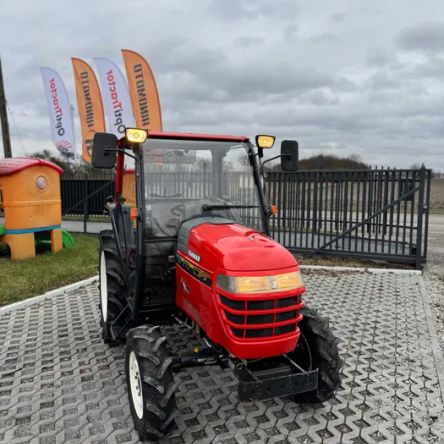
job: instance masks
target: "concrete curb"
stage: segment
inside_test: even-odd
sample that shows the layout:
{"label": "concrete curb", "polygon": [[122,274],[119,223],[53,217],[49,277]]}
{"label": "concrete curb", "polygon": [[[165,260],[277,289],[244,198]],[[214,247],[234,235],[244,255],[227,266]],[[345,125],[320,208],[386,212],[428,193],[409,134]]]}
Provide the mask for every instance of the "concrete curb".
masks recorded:
{"label": "concrete curb", "polygon": [[420,289],[423,296],[423,303],[426,321],[429,332],[431,344],[432,351],[434,358],[435,363],[437,370],[437,375],[441,393],[442,398],[444,399],[444,358],[442,354],[439,341],[440,341],[439,337],[437,333],[435,325],[436,323],[434,314],[432,312],[427,292],[428,292],[426,285],[424,281],[420,281],[419,284]]}
{"label": "concrete curb", "polygon": [[299,269],[306,270],[321,270],[328,271],[351,272],[366,272],[376,274],[387,274],[410,275],[422,275],[422,271],[420,270],[397,269],[381,268],[350,267],[338,266],[331,266],[309,265],[300,265]]}
{"label": "concrete curb", "polygon": [[25,300],[10,304],[0,308],[0,314],[7,312],[11,310],[15,310],[21,307],[38,302],[47,298],[51,297],[55,297],[66,292],[70,291],[75,290],[83,286],[91,284],[98,281],[98,276],[94,276],[89,278],[52,290],[49,291],[43,294],[32,297]]}

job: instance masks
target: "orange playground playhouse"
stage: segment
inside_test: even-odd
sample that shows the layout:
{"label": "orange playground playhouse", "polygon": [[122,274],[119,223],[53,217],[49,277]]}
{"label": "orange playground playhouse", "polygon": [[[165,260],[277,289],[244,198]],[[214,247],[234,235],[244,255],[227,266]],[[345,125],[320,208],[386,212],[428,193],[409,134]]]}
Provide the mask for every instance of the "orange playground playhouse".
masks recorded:
{"label": "orange playground playhouse", "polygon": [[135,187],[136,189],[135,180],[135,169],[128,169],[124,171],[123,180],[123,188],[122,193],[126,201],[125,204],[131,207],[136,207]]}
{"label": "orange playground playhouse", "polygon": [[4,214],[4,225],[0,225],[0,240],[9,247],[11,254],[11,259],[16,260],[34,257],[36,252],[36,242],[42,244],[50,244],[51,252],[57,252],[63,248],[64,240],[67,235],[66,243],[70,243],[68,233],[62,233],[61,226],[61,209],[60,176],[63,172],[61,168],[46,160],[28,157],[0,159],[0,209]]}

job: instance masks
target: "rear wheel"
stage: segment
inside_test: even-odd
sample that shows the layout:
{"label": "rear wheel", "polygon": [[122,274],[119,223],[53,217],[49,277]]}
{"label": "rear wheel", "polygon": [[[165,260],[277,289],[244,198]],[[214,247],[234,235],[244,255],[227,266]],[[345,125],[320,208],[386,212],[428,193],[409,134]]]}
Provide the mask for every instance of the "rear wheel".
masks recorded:
{"label": "rear wheel", "polygon": [[125,367],[130,408],[135,426],[142,440],[157,440],[169,432],[173,426],[176,413],[176,407],[175,392],[176,386],[174,382],[171,367],[173,360],[169,355],[165,345],[166,338],[158,332],[157,327],[141,326],[128,331],[125,354]]}
{"label": "rear wheel", "polygon": [[313,403],[321,403],[331,398],[339,387],[341,382],[340,373],[342,366],[342,361],[340,357],[337,344],[338,340],[334,335],[331,330],[326,319],[321,317],[316,311],[305,306],[301,311],[303,319],[299,324],[301,335],[298,345],[295,350],[290,356],[300,365],[306,370],[313,370],[317,368],[319,370],[318,379],[318,388],[313,391],[294,395],[293,399],[298,402]]}
{"label": "rear wheel", "polygon": [[119,315],[123,311],[126,304],[126,287],[124,279],[124,274],[121,262],[114,238],[113,230],[105,230],[100,233],[99,262],[99,286],[101,315],[102,337],[105,343],[114,343],[123,341],[123,337],[113,339],[111,332],[111,324]]}

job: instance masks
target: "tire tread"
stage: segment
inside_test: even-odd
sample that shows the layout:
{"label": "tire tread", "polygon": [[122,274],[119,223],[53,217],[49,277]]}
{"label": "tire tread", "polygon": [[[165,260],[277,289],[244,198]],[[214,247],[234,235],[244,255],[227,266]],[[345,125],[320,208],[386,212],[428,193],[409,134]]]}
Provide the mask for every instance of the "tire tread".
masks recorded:
{"label": "tire tread", "polygon": [[[314,368],[319,368],[318,381],[318,388],[313,391],[294,395],[293,399],[298,402],[313,403],[322,403],[331,398],[340,386],[341,382],[340,374],[343,362],[339,355],[338,346],[338,340],[333,333],[330,327],[327,319],[321,317],[317,311],[306,306],[301,311],[303,319],[299,325],[301,332],[306,337],[313,359]],[[296,361],[298,356],[295,356]]]}
{"label": "tire tread", "polygon": [[[126,363],[128,394],[135,426],[142,440],[157,440],[167,434],[173,426],[176,413],[176,407],[175,392],[177,385],[174,381],[171,365],[173,361],[167,350],[164,336],[155,328],[143,325],[132,329],[126,334]],[[131,351],[135,352],[138,360],[142,383],[142,390],[144,402],[144,412],[142,420],[137,419],[133,411],[128,374],[128,359]]]}
{"label": "tire tread", "polygon": [[[107,322],[106,323],[101,315],[102,337],[106,344],[114,344],[123,342],[124,338],[124,331],[119,337],[114,339],[111,333],[110,323],[117,318],[124,309],[127,303],[126,299],[127,291],[121,261],[117,249],[113,232],[112,230],[105,230],[100,233],[100,238],[99,255],[103,251],[105,255],[107,276],[108,304]],[[101,291],[99,278],[99,293]],[[99,271],[100,274],[100,266]]]}

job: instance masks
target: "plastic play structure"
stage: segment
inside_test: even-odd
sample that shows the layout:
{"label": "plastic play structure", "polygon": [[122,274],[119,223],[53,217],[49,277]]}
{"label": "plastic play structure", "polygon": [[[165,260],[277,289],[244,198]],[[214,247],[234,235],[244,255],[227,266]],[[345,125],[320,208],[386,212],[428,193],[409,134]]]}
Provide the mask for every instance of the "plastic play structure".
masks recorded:
{"label": "plastic play structure", "polygon": [[0,225],[0,241],[5,243],[9,247],[12,261],[34,257],[36,253],[36,246],[50,246],[51,252],[56,252],[65,247],[72,247],[75,241],[70,234],[61,229],[61,209],[60,176],[63,172],[61,168],[48,161],[30,157],[5,158],[0,160],[0,208],[4,213],[4,225]]}
{"label": "plastic play structure", "polygon": [[135,207],[136,205],[135,188],[136,190],[135,177],[135,168],[131,169],[125,169],[123,176],[123,183],[122,194],[126,201],[126,205],[130,207]]}

